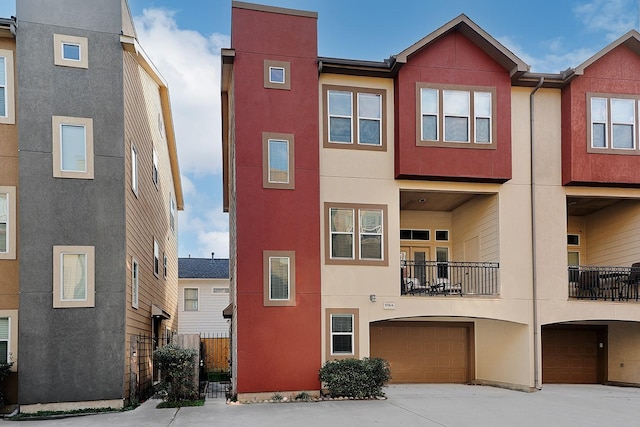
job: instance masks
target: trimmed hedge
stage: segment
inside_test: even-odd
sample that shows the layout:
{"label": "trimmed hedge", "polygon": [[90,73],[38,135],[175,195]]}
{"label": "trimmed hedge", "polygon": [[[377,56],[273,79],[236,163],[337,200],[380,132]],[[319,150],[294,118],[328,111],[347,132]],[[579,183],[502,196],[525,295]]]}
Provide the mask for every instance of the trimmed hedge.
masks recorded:
{"label": "trimmed hedge", "polygon": [[0,364],[0,408],[4,407],[5,402],[5,398],[3,392],[3,385],[5,378],[9,375],[11,367],[13,366],[13,362],[8,363],[4,362],[3,362],[1,363]]}
{"label": "trimmed hedge", "polygon": [[328,361],[323,365],[319,372],[319,376],[332,397],[347,397],[362,398],[378,396],[384,396],[382,389],[391,378],[389,365],[386,360],[379,358],[366,358],[360,359],[348,358],[343,360]]}
{"label": "trimmed hedge", "polygon": [[160,384],[160,390],[167,392],[166,401],[171,402],[178,402],[196,400],[198,397],[198,391],[194,380],[195,374],[196,360],[198,353],[195,349],[185,349],[173,344],[169,344],[154,351],[154,360],[160,364],[162,380]]}

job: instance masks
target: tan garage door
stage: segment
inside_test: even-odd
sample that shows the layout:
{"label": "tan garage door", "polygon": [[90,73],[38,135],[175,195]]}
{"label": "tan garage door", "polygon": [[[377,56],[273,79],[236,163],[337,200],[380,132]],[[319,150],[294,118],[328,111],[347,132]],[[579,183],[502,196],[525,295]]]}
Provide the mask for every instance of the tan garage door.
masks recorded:
{"label": "tan garage door", "polygon": [[377,322],[370,325],[370,342],[371,356],[383,358],[390,363],[392,379],[391,383],[467,383],[470,378],[470,325],[465,323],[451,326],[444,324],[428,324],[424,322]]}
{"label": "tan garage door", "polygon": [[542,328],[542,347],[543,383],[550,384],[556,383],[573,384],[593,384],[602,382],[602,370],[599,358],[599,342],[602,342],[601,331],[596,329],[574,328]]}

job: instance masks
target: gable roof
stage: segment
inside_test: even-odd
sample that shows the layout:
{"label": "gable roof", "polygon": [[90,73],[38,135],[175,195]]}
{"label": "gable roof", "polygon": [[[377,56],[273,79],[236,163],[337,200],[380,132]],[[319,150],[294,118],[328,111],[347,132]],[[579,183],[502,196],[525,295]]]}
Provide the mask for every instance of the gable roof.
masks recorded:
{"label": "gable roof", "polygon": [[460,15],[396,55],[396,62],[402,63],[406,63],[410,56],[443,37],[453,31],[457,31],[464,35],[504,68],[509,71],[511,77],[516,78],[521,74],[529,71],[529,66],[523,61],[481,28],[474,22],[464,14]]}
{"label": "gable roof", "polygon": [[229,279],[229,259],[199,258],[179,258],[178,269],[179,267],[178,278],[211,279]]}
{"label": "gable roof", "polygon": [[640,56],[640,33],[635,30],[631,30],[605,47],[578,66],[574,68],[575,75],[582,75],[585,69],[616,48],[623,45],[632,50],[635,54]]}

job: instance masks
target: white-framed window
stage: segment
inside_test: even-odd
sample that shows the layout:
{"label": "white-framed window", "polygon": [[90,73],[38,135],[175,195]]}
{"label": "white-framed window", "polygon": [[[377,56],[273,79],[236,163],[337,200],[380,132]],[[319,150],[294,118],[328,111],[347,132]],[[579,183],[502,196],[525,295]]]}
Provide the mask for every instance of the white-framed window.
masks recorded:
{"label": "white-framed window", "polygon": [[265,59],[264,62],[264,88],[273,89],[289,90],[291,87],[291,66],[289,61],[277,61]]}
{"label": "white-framed window", "polygon": [[295,158],[294,151],[294,134],[289,134],[279,133],[263,132],[262,136],[263,154],[263,188],[280,189],[295,189],[295,171],[294,162]]}
{"label": "white-framed window", "polygon": [[283,67],[278,67],[272,66],[270,67],[269,68],[269,82],[272,83],[284,84],[285,82],[285,68]]}
{"label": "white-framed window", "polygon": [[0,259],[16,259],[16,200],[16,188],[12,186],[0,186]]}
{"label": "white-framed window", "polygon": [[435,240],[438,241],[449,241],[449,231],[440,229],[441,230],[435,230]]}
{"label": "white-framed window", "polygon": [[361,264],[388,265],[386,242],[386,216],[387,209],[386,205],[353,205],[341,203],[325,203],[327,218],[325,224],[327,231],[327,238],[325,242],[327,250],[325,262],[332,264]]}
{"label": "white-framed window", "polygon": [[212,288],[212,294],[228,294],[230,293],[230,289],[229,288],[225,288],[216,287]]}
{"label": "white-framed window", "polygon": [[588,152],[594,153],[603,152],[625,154],[631,152],[636,153],[640,146],[638,142],[638,113],[640,106],[640,96],[623,94],[599,94],[587,93],[588,136]]}
{"label": "white-framed window", "polygon": [[93,120],[90,118],[68,117],[61,116],[53,116],[52,121],[53,143],[52,151],[53,155],[53,176],[60,178],[94,179]]}
{"label": "white-framed window", "polygon": [[135,195],[138,196],[138,159],[137,150],[134,144],[131,144],[131,181],[132,189]]}
{"label": "white-framed window", "polygon": [[170,225],[171,231],[175,233],[175,225],[176,207],[176,203],[172,194],[170,192],[170,198],[169,196],[170,202]]}
{"label": "white-framed window", "polygon": [[440,279],[444,278],[445,279],[449,278],[449,247],[436,247],[437,274],[437,277]]}
{"label": "white-framed window", "polygon": [[263,306],[291,306],[295,305],[295,251],[263,251],[263,275],[264,289]]}
{"label": "white-framed window", "polygon": [[580,235],[578,234],[568,234],[567,237],[567,245],[572,246],[580,246]]}
{"label": "white-framed window", "polygon": [[159,276],[160,261],[159,256],[159,247],[158,243],[154,238],[153,245],[153,254],[154,260],[153,258],[154,268],[154,275]]}
{"label": "white-framed window", "polygon": [[184,311],[198,311],[198,288],[184,288]]}
{"label": "white-framed window", "polygon": [[95,250],[93,246],[53,246],[53,270],[54,274],[53,283],[53,308],[88,307],[95,307]]}
{"label": "white-framed window", "polygon": [[6,363],[10,362],[10,333],[11,329],[10,320],[12,320],[8,317],[0,317],[0,363]]}
{"label": "white-framed window", "polygon": [[132,259],[132,280],[131,278],[132,286],[132,307],[138,308],[139,288],[139,264],[136,259]]}
{"label": "white-framed window", "polygon": [[167,278],[168,260],[166,255],[163,251],[163,275],[165,279]]}
{"label": "white-framed window", "polygon": [[492,146],[494,142],[495,126],[494,120],[495,112],[495,89],[487,87],[445,86],[431,85],[423,83],[417,83],[418,95],[418,123],[417,127],[418,135],[418,145],[438,145],[444,143],[464,143],[469,145]]}
{"label": "white-framed window", "polygon": [[12,50],[0,49],[0,124],[15,124],[14,88],[14,54]]}
{"label": "white-framed window", "polygon": [[354,355],[354,315],[341,313],[342,314],[330,314],[331,335],[330,346],[331,344],[330,354],[342,356],[349,355]]}
{"label": "white-framed window", "polygon": [[289,143],[287,140],[269,139],[268,142],[268,179],[269,183],[282,184],[289,184]]}
{"label": "white-framed window", "polygon": [[71,35],[54,34],[54,64],[60,66],[88,69],[88,39],[85,37],[69,36]]}
{"label": "white-framed window", "polygon": [[159,163],[158,156],[157,152],[155,148],[153,148],[152,157],[153,162],[152,177],[153,182],[156,186],[157,187],[158,186],[159,174],[158,165]]}

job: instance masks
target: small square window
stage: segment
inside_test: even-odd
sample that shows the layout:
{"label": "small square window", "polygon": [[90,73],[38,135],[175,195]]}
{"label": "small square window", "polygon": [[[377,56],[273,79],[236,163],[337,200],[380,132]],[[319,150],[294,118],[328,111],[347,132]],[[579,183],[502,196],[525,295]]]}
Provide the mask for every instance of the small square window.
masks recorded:
{"label": "small square window", "polygon": [[570,245],[575,246],[579,246],[580,242],[579,241],[579,235],[575,234],[568,234],[567,237],[567,244]]}
{"label": "small square window", "polygon": [[438,241],[448,241],[449,239],[449,231],[447,230],[436,230],[435,233],[435,240]]}
{"label": "small square window", "polygon": [[291,90],[291,77],[290,62],[284,61],[264,60],[264,88],[274,89]]}
{"label": "small square window", "polygon": [[57,34],[54,34],[54,64],[60,66],[88,69],[88,39],[85,37],[81,37]]}

